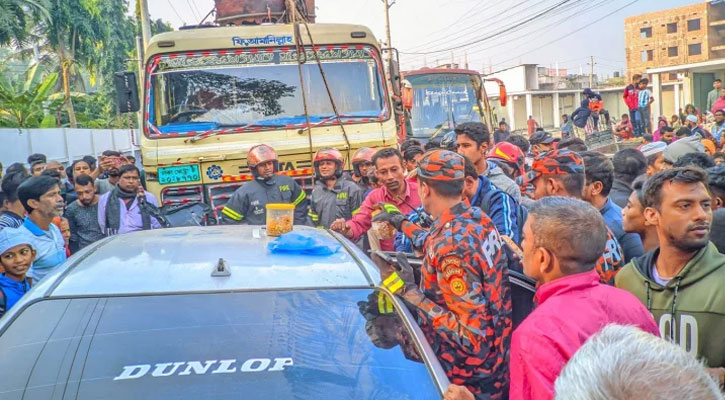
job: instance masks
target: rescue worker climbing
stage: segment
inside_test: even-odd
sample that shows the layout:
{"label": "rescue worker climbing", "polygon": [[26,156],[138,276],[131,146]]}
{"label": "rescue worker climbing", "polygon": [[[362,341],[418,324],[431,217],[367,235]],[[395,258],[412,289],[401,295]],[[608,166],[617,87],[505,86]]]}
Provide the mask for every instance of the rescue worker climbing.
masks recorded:
{"label": "rescue worker climbing", "polygon": [[310,198],[310,208],[309,215],[314,225],[321,228],[329,228],[335,220],[339,218],[350,219],[358,212],[363,199],[363,190],[354,182],[342,179],[344,161],[343,156],[336,148],[323,148],[316,153],[313,160],[316,182]]}
{"label": "rescue worker climbing", "polygon": [[[420,286],[415,283],[413,270],[402,253],[398,253],[397,270],[385,264],[380,257],[374,257],[384,272],[383,285],[416,309],[419,324],[452,383],[465,386],[474,393],[477,399],[504,399],[507,386],[508,353],[512,327],[510,289],[502,240],[490,218],[479,209],[469,207],[462,200],[465,171],[463,157],[448,150],[432,150],[424,155],[417,169],[420,186],[419,192],[423,208],[435,219],[426,239]],[[388,222],[410,237],[420,236],[422,228],[410,222],[392,204],[381,204],[382,211],[373,220]]]}
{"label": "rescue worker climbing", "polygon": [[244,184],[236,190],[225,206],[222,211],[223,221],[228,224],[237,224],[242,223],[252,225],[264,225],[266,221],[266,205],[276,203],[295,204],[294,225],[310,225],[308,218],[309,200],[299,184],[290,177],[276,174],[278,166],[278,158],[273,148],[264,144],[253,146],[248,152],[247,163],[254,177],[254,180]]}

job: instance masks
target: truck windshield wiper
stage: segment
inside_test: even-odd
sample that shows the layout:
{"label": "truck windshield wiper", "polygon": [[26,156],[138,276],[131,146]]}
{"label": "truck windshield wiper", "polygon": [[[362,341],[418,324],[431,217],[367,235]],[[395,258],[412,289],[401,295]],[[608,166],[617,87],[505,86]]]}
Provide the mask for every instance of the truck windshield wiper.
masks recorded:
{"label": "truck windshield wiper", "polygon": [[194,143],[201,140],[212,137],[216,136],[222,132],[221,129],[226,128],[242,128],[246,129],[263,128],[279,128],[284,127],[287,125],[279,124],[251,123],[247,124],[219,124],[214,128],[198,134],[193,137],[186,140],[186,142]]}

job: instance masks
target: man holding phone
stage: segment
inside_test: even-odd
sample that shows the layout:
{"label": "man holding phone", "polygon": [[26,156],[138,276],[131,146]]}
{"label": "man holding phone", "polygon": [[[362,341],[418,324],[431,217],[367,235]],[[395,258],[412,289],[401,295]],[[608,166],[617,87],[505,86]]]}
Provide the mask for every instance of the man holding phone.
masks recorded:
{"label": "man holding phone", "polygon": [[[418,322],[452,383],[465,386],[479,399],[504,399],[507,386],[508,352],[512,327],[511,302],[506,256],[502,251],[503,242],[490,218],[478,208],[470,208],[462,199],[465,171],[465,161],[461,155],[445,150],[434,150],[424,154],[417,168],[419,184],[418,190],[423,207],[434,219],[424,246],[426,250],[422,267],[420,285],[416,284],[413,270],[402,253],[398,254],[395,270],[385,260],[374,253],[373,258],[381,267],[384,286],[417,310]],[[373,220],[389,222],[408,237],[415,237],[423,229],[408,221],[393,204],[381,204],[382,210]]]}
{"label": "man holding phone", "polygon": [[113,190],[120,178],[119,171],[121,167],[128,164],[128,160],[120,152],[109,150],[103,152],[101,157],[99,159],[99,167],[107,176],[107,178],[96,178],[95,185],[100,196]]}

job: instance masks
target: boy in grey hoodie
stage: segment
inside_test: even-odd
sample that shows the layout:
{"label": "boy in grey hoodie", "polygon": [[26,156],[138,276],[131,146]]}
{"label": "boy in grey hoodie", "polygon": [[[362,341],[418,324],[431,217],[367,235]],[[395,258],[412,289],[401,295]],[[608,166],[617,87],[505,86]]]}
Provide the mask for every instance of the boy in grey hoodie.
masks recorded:
{"label": "boy in grey hoodie", "polygon": [[722,335],[725,330],[725,291],[721,290],[725,278],[725,258],[709,240],[712,217],[711,200],[705,172],[697,168],[685,167],[661,171],[649,179],[644,189],[644,215],[647,222],[657,227],[660,247],[635,259],[624,267],[617,275],[615,281],[616,286],[630,292],[639,298],[652,313],[659,326],[662,337],[678,344],[690,354],[703,360],[713,374],[721,379],[725,376],[725,342]]}

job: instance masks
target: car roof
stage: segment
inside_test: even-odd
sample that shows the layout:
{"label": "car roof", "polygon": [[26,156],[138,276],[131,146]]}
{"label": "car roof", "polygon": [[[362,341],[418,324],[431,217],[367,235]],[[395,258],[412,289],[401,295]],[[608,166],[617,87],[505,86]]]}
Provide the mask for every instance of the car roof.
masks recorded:
{"label": "car roof", "polygon": [[[41,284],[48,289],[36,294],[45,297],[67,297],[208,292],[248,290],[307,289],[356,287],[373,287],[375,282],[372,277],[379,275],[375,266],[356,246],[340,236],[324,230],[297,226],[294,230],[310,232],[314,238],[329,244],[340,245],[340,249],[333,254],[324,256],[274,253],[268,251],[268,244],[276,238],[266,236],[263,228],[258,226],[236,225],[235,226],[189,227],[146,231],[114,236],[94,245],[66,262],[59,272],[47,277]],[[230,276],[212,276],[212,272],[221,264],[230,272]]]}

